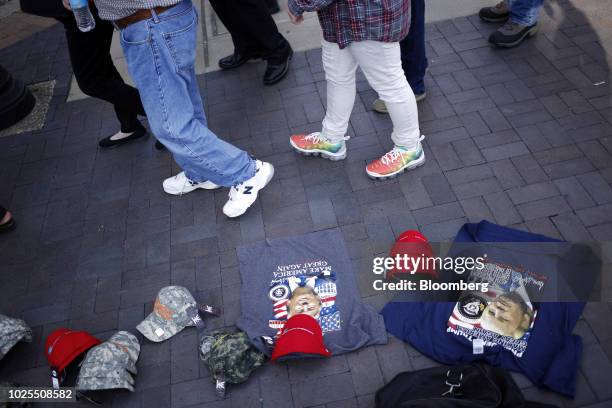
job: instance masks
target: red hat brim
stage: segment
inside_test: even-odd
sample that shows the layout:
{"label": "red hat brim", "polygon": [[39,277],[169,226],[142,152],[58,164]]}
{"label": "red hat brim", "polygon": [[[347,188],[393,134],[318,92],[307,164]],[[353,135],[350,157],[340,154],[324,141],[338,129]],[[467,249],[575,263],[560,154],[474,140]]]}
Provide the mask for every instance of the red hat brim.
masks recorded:
{"label": "red hat brim", "polygon": [[294,358],[299,355],[329,357],[331,354],[324,345],[322,331],[318,321],[310,315],[303,314],[299,314],[292,317],[288,320],[283,328],[280,336],[276,342],[271,359],[274,361],[290,356]]}

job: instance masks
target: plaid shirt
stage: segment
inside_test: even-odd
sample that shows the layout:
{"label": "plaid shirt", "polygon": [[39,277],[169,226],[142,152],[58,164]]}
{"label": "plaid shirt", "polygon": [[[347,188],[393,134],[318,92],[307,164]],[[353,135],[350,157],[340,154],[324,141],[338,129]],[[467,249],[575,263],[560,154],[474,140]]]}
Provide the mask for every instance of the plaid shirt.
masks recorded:
{"label": "plaid shirt", "polygon": [[288,6],[292,14],[299,16],[304,12],[317,11],[325,41],[337,43],[340,48],[344,48],[354,41],[360,41],[369,40],[385,42],[398,42],[408,34],[410,23],[410,0],[288,0]]}

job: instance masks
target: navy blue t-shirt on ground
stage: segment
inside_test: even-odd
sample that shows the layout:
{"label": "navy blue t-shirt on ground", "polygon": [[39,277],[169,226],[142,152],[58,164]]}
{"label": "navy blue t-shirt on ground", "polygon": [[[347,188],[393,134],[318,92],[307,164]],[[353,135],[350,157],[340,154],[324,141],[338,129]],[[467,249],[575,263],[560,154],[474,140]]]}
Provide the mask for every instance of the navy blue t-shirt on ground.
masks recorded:
{"label": "navy blue t-shirt on ground", "polygon": [[[407,342],[423,353],[445,364],[457,364],[480,360],[512,371],[523,372],[534,384],[547,387],[555,391],[571,397],[575,395],[576,379],[582,348],[581,338],[571,333],[583,310],[585,302],[552,302],[522,301],[520,297],[527,293],[524,283],[510,288],[514,297],[524,306],[528,320],[522,331],[515,336],[500,333],[504,330],[480,323],[488,308],[495,300],[486,299],[479,303],[484,296],[465,297],[463,316],[461,316],[461,296],[458,301],[391,301],[382,311],[387,329],[390,333]],[[522,281],[513,277],[520,276],[521,271],[529,273],[529,284],[542,283],[531,276],[540,277],[543,282],[565,273],[571,281],[577,274],[592,279],[591,271],[566,270],[564,258],[573,245],[539,235],[517,230],[482,221],[476,224],[465,224],[458,233],[450,252],[462,243],[492,242],[499,243],[535,242],[552,243],[551,249],[545,244],[541,246],[531,244],[531,253],[523,254],[510,253],[503,249],[490,254],[495,260],[489,267],[500,269],[491,272],[509,277],[508,282]],[[493,292],[493,297],[508,302],[508,287],[500,293]],[[474,337],[484,341],[483,352],[475,351]],[[469,312],[475,312],[478,319],[470,320]],[[586,251],[580,253],[591,258],[594,253]],[[519,259],[521,264],[515,270],[509,265],[516,264]],[[593,264],[592,259],[585,259],[585,264]],[[550,253],[539,253],[542,247]],[[549,285],[557,291],[556,283]],[[579,259],[574,262],[581,264]]]}

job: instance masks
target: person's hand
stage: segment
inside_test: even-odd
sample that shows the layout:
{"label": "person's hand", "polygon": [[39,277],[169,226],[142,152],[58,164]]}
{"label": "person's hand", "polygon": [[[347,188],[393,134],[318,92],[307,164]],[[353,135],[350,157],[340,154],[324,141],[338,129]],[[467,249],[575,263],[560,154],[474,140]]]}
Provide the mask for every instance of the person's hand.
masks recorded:
{"label": "person's hand", "polygon": [[289,9],[288,8],[287,12],[290,18],[291,22],[295,25],[297,25],[303,22],[303,19],[304,21],[303,15],[297,16],[293,15]]}
{"label": "person's hand", "polygon": [[62,0],[63,5],[67,10],[71,11],[70,1],[68,0]]}

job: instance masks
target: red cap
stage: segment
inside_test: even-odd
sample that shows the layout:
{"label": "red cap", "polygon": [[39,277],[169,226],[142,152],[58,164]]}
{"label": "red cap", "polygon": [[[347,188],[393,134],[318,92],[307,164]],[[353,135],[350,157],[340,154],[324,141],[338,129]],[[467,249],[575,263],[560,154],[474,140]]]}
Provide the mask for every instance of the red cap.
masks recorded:
{"label": "red cap", "polygon": [[328,357],[332,354],[326,348],[323,341],[323,336],[321,328],[317,320],[312,316],[305,314],[298,314],[288,319],[283,328],[280,336],[276,342],[271,359],[274,361],[295,354],[320,355],[324,357]]}
{"label": "red cap", "polygon": [[45,353],[50,366],[55,373],[54,377],[59,378],[67,366],[80,355],[88,350],[102,342],[85,331],[75,331],[65,328],[59,328],[52,332],[47,338],[45,344]]}
{"label": "red cap", "polygon": [[[425,259],[433,257],[433,251],[426,237],[420,232],[416,230],[408,230],[400,234],[390,252],[390,257],[394,257],[397,255],[407,255],[409,258],[418,257]],[[418,268],[414,273],[417,274],[423,274],[437,277],[437,272],[434,267],[429,268],[425,265]],[[386,273],[391,276],[398,274],[404,273],[404,271],[400,271],[393,268]]]}
{"label": "red cap", "polygon": [[428,243],[428,239],[420,232],[416,230],[409,230],[405,231],[401,234],[400,235],[396,241],[397,242]]}

